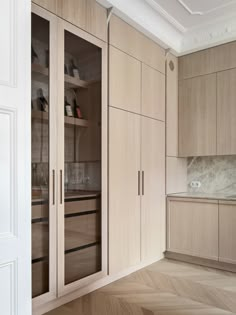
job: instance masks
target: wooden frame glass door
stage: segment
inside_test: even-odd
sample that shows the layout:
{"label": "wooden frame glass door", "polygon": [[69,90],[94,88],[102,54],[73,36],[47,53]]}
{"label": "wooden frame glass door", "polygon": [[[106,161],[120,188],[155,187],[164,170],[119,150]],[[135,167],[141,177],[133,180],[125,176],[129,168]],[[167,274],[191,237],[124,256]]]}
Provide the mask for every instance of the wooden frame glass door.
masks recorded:
{"label": "wooden frame glass door", "polygon": [[60,20],[58,26],[59,51],[58,63],[59,77],[58,98],[58,190],[59,194],[58,217],[58,292],[60,296],[91,283],[104,276],[107,272],[107,178],[107,98],[106,87],[107,81],[106,64],[107,44],[83,31],[64,21]]}
{"label": "wooden frame glass door", "polygon": [[57,76],[54,59],[56,54],[57,39],[56,35],[57,31],[57,22],[55,16],[33,4],[32,6],[32,86],[31,108],[32,125],[31,129],[32,149],[32,251],[32,286],[33,308],[41,304],[56,298],[56,237],[56,200],[57,198],[56,185],[56,98],[55,81]]}

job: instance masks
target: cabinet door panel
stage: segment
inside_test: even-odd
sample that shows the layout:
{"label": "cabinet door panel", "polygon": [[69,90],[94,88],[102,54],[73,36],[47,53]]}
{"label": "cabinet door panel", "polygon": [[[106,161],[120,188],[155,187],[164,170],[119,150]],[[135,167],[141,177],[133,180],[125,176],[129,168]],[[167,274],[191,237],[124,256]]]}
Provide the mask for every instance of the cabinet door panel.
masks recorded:
{"label": "cabinet door panel", "polygon": [[142,150],[141,154],[142,158],[142,181],[143,185],[142,190],[141,206],[142,212],[142,259],[146,260],[159,259],[165,249],[165,242],[164,238],[165,232],[165,156],[165,123],[148,118],[142,117]]}
{"label": "cabinet door panel", "polygon": [[109,105],[112,106],[123,109],[140,114],[141,112],[141,63],[135,59],[115,48],[110,45],[110,86],[109,97],[110,95]]}
{"label": "cabinet door panel", "polygon": [[50,11],[55,14],[57,14],[57,0],[32,0],[32,2],[44,8],[49,11]]}
{"label": "cabinet door panel", "polygon": [[217,74],[217,155],[225,155],[236,154],[236,105],[235,107],[236,99],[236,88],[235,90],[236,82],[236,69],[229,70]]}
{"label": "cabinet door panel", "polygon": [[180,81],[179,86],[179,156],[203,156],[216,155],[216,74],[212,74],[191,79]]}
{"label": "cabinet door panel", "polygon": [[164,121],[165,119],[165,75],[149,67],[142,63],[142,115],[150,117],[156,119]]}
{"label": "cabinet door panel", "polygon": [[114,15],[111,17],[109,35],[110,44],[116,47],[137,59],[141,61],[155,69],[165,74],[165,50],[153,41],[118,17]]}
{"label": "cabinet door panel", "polygon": [[127,112],[118,109],[110,108],[110,125],[109,154],[110,158],[109,165],[109,179],[110,177],[109,194],[109,273],[114,274],[127,268],[140,263],[140,197],[138,194],[138,172],[140,169],[140,116]]}
{"label": "cabinet door panel", "polygon": [[99,5],[96,1],[92,0],[71,0],[69,1],[65,0],[57,0],[58,4],[58,15],[67,21],[92,34],[105,41],[107,41],[107,20],[106,22],[107,13],[106,9]]}
{"label": "cabinet door panel", "polygon": [[55,203],[56,197],[55,181],[56,159],[56,118],[55,113],[57,109],[55,81],[57,77],[57,69],[55,61],[55,57],[57,49],[57,25],[56,16],[37,6],[32,5],[32,38],[31,42],[33,54],[32,55],[31,98],[32,102],[31,119],[31,130],[32,152],[31,156],[32,168],[32,264],[32,289],[33,305],[40,304],[44,298],[49,300],[56,298],[56,271],[54,267],[56,263],[56,207]]}
{"label": "cabinet door panel", "polygon": [[223,262],[230,263],[236,263],[236,250],[235,246],[236,242],[236,232],[235,228],[236,224],[236,204],[220,204],[219,207],[219,260]]}
{"label": "cabinet door panel", "polygon": [[218,206],[217,201],[208,202],[176,200],[168,200],[168,251],[211,259],[218,260]]}

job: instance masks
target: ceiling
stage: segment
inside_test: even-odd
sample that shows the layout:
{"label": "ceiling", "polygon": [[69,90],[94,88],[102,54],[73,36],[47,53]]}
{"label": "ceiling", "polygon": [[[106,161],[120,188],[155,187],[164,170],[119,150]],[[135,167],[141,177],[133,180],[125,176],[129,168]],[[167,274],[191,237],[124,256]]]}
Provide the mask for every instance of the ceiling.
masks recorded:
{"label": "ceiling", "polygon": [[234,40],[236,40],[236,0],[96,0],[101,4],[107,7],[114,7],[114,12],[119,16],[159,43],[165,48],[170,48],[177,55],[181,55]]}

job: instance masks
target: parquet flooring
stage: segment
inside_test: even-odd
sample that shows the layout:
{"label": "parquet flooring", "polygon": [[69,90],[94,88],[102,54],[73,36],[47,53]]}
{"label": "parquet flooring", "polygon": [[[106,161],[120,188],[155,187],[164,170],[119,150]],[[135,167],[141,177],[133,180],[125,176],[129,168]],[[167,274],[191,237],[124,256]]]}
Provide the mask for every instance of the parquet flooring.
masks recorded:
{"label": "parquet flooring", "polygon": [[193,265],[169,260],[162,260],[92,293],[67,304],[53,311],[46,314],[48,315],[228,315],[236,314],[236,274]]}

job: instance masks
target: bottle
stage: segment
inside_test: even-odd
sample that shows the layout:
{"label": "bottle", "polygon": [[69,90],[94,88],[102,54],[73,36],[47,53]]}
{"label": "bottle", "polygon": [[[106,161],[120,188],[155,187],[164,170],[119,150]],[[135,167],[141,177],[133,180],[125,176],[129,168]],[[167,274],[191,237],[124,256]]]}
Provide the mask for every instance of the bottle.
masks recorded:
{"label": "bottle", "polygon": [[67,66],[68,65],[64,64],[64,74],[68,75],[68,71]]}
{"label": "bottle", "polygon": [[49,112],[49,105],[46,99],[43,94],[43,90],[41,89],[42,88],[38,89],[38,104],[39,110],[46,112]]}
{"label": "bottle", "polygon": [[70,64],[70,75],[73,77],[80,78],[79,73],[79,71],[77,67],[76,67],[73,59],[71,59]]}
{"label": "bottle", "polygon": [[65,99],[65,115],[69,117],[73,117],[73,114],[71,106],[69,102],[68,103],[66,96]]}
{"label": "bottle", "polygon": [[38,60],[39,60],[38,56],[36,52],[37,51],[35,51],[33,46],[31,46],[31,60],[32,64],[35,63],[36,58]]}
{"label": "bottle", "polygon": [[76,99],[74,99],[73,103],[74,101],[74,107],[75,117],[80,119],[84,118],[82,116],[81,110],[79,106],[76,101]]}

